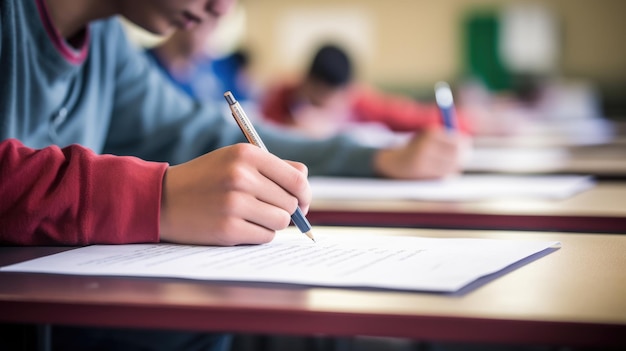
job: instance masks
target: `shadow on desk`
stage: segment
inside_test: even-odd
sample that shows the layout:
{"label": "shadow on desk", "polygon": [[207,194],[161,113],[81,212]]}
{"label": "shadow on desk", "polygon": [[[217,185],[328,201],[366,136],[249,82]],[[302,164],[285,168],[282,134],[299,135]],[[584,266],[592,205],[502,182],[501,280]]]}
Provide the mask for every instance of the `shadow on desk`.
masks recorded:
{"label": "shadow on desk", "polygon": [[[544,346],[481,344],[430,342],[388,337],[368,337],[362,336],[341,338],[320,336],[310,337],[283,335],[235,334],[229,343],[230,347],[222,350],[239,351],[596,351],[607,350],[603,348],[579,348]],[[59,348],[47,343],[51,342],[45,338],[53,338],[53,332],[47,335],[43,326],[12,324],[0,324],[0,350],[15,351],[73,351],[66,348]],[[123,350],[146,351],[159,350],[186,351],[215,350],[211,349],[186,348],[182,349],[161,348],[157,349],[136,348],[124,349],[119,348],[111,349],[104,345],[99,345],[94,348],[79,348],[83,351],[95,350],[100,351],[118,351]]]}
{"label": "shadow on desk", "polygon": [[232,334],[198,332],[194,331],[166,330],[137,329],[127,328],[108,328],[38,325],[0,324],[0,350],[31,351],[118,351],[168,351],[173,350],[196,351],[231,351],[233,338]]}

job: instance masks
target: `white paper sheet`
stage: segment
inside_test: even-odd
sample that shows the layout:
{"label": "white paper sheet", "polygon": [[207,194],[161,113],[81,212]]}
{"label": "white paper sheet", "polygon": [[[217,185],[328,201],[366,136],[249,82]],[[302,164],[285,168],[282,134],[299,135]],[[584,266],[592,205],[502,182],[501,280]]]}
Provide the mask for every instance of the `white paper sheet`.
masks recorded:
{"label": "white paper sheet", "polygon": [[571,156],[567,149],[560,147],[529,148],[515,147],[477,147],[472,149],[469,156],[463,165],[463,169],[467,171],[498,172],[519,172],[523,173],[542,172],[552,172],[560,170],[564,168],[570,160]]}
{"label": "white paper sheet", "polygon": [[595,183],[592,177],[571,175],[559,176],[522,176],[500,175],[464,175],[457,177],[440,180],[424,181],[365,178],[311,177],[309,181],[312,189],[314,199],[344,199],[349,200],[372,199],[403,199],[437,201],[473,201],[497,198],[522,198],[561,199],[569,197],[577,193],[593,187]]}
{"label": "white paper sheet", "polygon": [[170,277],[220,281],[265,282],[340,287],[363,287],[423,291],[454,292],[483,276],[497,272],[514,263],[536,253],[560,244],[556,242],[517,241],[486,239],[457,239],[410,237],[362,234],[352,235],[333,235],[327,232],[317,237],[316,243],[290,228],[278,234],[270,244],[232,247],[211,247],[158,244],[108,245],[89,246],[0,268],[2,271],[92,275]]}

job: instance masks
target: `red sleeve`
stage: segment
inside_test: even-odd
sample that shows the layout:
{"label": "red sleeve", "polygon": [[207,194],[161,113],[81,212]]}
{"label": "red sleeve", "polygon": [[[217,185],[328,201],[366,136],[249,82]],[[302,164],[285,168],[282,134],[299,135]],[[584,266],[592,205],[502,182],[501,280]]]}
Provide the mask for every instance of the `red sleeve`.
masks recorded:
{"label": "red sleeve", "polygon": [[[370,88],[364,88],[360,87],[351,92],[355,117],[360,121],[367,122],[379,122],[384,124],[392,130],[401,132],[406,131],[413,131],[428,128],[441,126],[442,122],[440,112],[437,106],[433,104],[422,103],[406,97],[382,93]],[[466,132],[471,131],[462,111],[457,111],[457,117],[460,129]]]}
{"label": "red sleeve", "polygon": [[167,164],[147,162],[134,157],[121,157],[109,155],[97,155],[90,150],[75,144],[62,149],[52,146],[39,150],[31,149],[13,138],[0,142],[0,243],[15,245],[58,245],[115,244],[159,241],[159,217],[162,182]]}

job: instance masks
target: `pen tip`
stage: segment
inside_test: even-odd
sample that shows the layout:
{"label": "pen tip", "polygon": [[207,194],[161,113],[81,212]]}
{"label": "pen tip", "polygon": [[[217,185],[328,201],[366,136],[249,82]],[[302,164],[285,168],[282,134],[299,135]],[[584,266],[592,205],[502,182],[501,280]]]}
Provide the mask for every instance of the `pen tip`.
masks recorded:
{"label": "pen tip", "polygon": [[308,237],[314,242],[316,242],[316,241],[311,231],[308,231],[304,234]]}

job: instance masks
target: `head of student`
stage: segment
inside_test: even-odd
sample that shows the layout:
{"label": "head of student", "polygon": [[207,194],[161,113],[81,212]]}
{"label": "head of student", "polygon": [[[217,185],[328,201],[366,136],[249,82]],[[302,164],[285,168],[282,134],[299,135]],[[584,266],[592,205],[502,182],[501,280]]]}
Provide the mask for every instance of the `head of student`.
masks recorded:
{"label": "head of student", "polygon": [[236,0],[134,0],[130,1],[124,0],[113,1],[117,7],[116,12],[122,15],[132,22],[146,30],[155,34],[162,35],[168,35],[178,29],[187,30],[195,27],[201,24],[206,27],[213,25],[232,8]]}
{"label": "head of student", "polygon": [[342,93],[352,80],[352,63],[347,53],[340,46],[333,44],[325,44],[320,46],[314,55],[308,70],[302,89],[305,96],[312,105],[322,107],[326,105],[331,101],[336,99]]}

